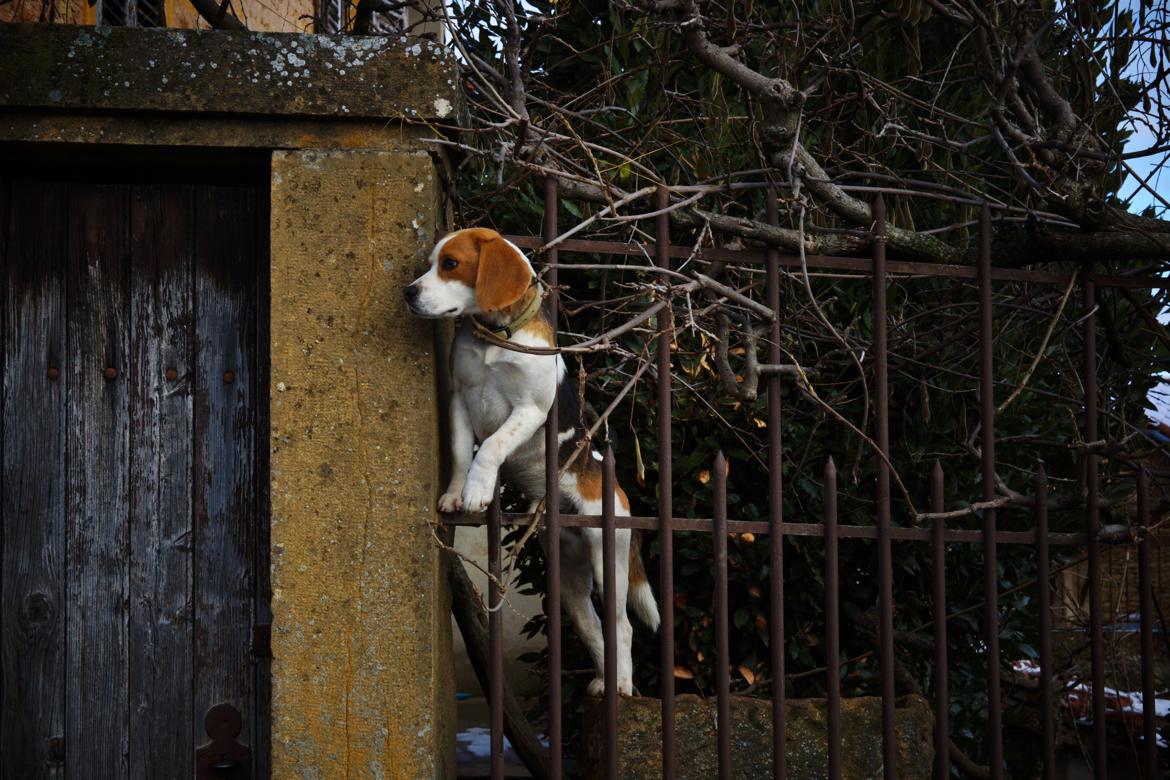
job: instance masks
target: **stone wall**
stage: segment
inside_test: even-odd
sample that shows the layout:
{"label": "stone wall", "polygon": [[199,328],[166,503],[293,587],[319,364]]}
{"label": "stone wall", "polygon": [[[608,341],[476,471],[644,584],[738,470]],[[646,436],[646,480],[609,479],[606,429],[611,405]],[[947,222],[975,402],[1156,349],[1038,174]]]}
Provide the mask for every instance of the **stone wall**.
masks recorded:
{"label": "stone wall", "polygon": [[[619,776],[626,780],[648,780],[661,777],[661,700],[640,697],[619,699]],[[716,699],[686,695],[676,698],[676,776],[681,780],[703,780],[718,776],[717,719]],[[786,701],[786,767],[789,780],[820,780],[827,776],[827,712],[824,698]],[[732,777],[750,780],[772,777],[772,701],[733,696],[731,700],[732,740]],[[881,699],[867,697],[842,699],[842,743],[841,766],[843,780],[868,780],[882,775]],[[896,711],[898,777],[903,780],[929,780],[933,772],[933,713],[923,698],[910,695],[899,701]],[[585,753],[586,777],[595,778],[603,775],[604,737],[604,706],[601,699],[588,699],[585,710]]]}

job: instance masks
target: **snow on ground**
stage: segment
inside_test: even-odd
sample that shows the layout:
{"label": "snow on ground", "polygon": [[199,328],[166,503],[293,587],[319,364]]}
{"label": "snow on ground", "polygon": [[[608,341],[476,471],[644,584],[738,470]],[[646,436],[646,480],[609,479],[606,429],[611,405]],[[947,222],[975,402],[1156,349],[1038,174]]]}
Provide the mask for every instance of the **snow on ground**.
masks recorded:
{"label": "snow on ground", "polygon": [[[457,734],[457,744],[460,752],[465,752],[479,759],[490,759],[491,751],[490,730],[482,727],[469,727]],[[513,749],[505,736],[504,741],[504,751],[506,756]]]}
{"label": "snow on ground", "polygon": [[[1144,714],[1145,708],[1142,692],[1132,691],[1121,691],[1105,686],[1104,690],[1105,704],[1107,713],[1125,713],[1137,716]],[[1082,714],[1088,711],[1088,703],[1091,699],[1092,687],[1090,683],[1079,682],[1066,690],[1065,695],[1070,699],[1070,708],[1076,713],[1082,713],[1077,722],[1084,724],[1091,724],[1092,720]],[[1170,693],[1163,691],[1163,696],[1154,698],[1154,716],[1159,719],[1170,719]],[[1013,662],[1013,669],[1018,673],[1031,677],[1040,676],[1040,666],[1034,661],[1024,659]],[[1159,733],[1156,738],[1159,747],[1167,747],[1167,739]]]}
{"label": "snow on ground", "polygon": [[[480,726],[472,726],[459,731],[456,736],[457,742],[457,754],[461,757],[471,757],[485,760],[491,758],[491,738],[490,729]],[[506,736],[503,740],[504,761],[508,764],[521,764],[520,760],[516,755]],[[546,748],[548,744],[546,735],[541,734],[537,737]]]}

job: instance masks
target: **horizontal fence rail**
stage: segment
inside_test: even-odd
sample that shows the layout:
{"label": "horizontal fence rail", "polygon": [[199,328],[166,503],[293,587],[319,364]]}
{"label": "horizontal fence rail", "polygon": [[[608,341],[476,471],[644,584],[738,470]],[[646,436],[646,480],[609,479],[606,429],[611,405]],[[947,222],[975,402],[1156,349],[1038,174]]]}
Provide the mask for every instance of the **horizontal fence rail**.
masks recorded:
{"label": "horizontal fence rail", "polygon": [[[728,533],[737,534],[778,535],[776,525],[763,521],[727,520]],[[823,537],[826,533],[824,523],[797,523],[785,521],[779,531],[783,536],[806,537]],[[894,541],[932,541],[935,531],[931,528],[896,526],[890,528],[890,538]],[[713,532],[714,520],[710,518],[670,517],[670,528],[675,532],[688,531]],[[620,529],[649,530],[662,532],[661,518],[641,516],[616,517],[616,527]],[[980,530],[946,529],[942,533],[943,543],[984,543],[984,532]],[[997,544],[1020,545],[1035,545],[1036,536],[1034,531],[1010,531],[996,530],[995,537]],[[839,537],[845,539],[878,539],[878,531],[875,526],[839,525],[837,532]],[[1089,537],[1086,533],[1052,532],[1046,535],[1050,545],[1084,547]],[[560,513],[558,518],[560,527],[591,528],[599,527],[598,516]],[[479,527],[484,525],[483,519],[473,515],[458,515],[442,520],[446,525],[460,527]],[[525,525],[533,519],[529,513],[502,513],[504,525]],[[1126,536],[1113,544],[1130,544],[1133,540]],[[1170,529],[1164,534],[1170,537]]]}
{"label": "horizontal fence rail", "polygon": [[[824,463],[822,522],[791,522],[782,516],[780,371],[765,375],[768,440],[769,516],[765,521],[727,518],[727,464],[721,452],[710,465],[714,502],[713,518],[675,517],[672,464],[672,313],[669,304],[655,309],[656,396],[658,408],[658,516],[620,516],[615,510],[616,479],[613,452],[603,454],[602,515],[564,514],[559,499],[560,457],[556,403],[549,412],[546,429],[546,500],[544,511],[547,587],[549,768],[553,777],[563,776],[563,649],[560,601],[562,568],[559,541],[565,529],[600,528],[603,544],[601,618],[604,642],[603,742],[597,767],[601,777],[617,778],[623,764],[619,752],[618,643],[619,621],[615,599],[616,532],[627,528],[658,531],[660,575],[661,776],[673,779],[677,770],[674,608],[674,533],[711,533],[714,580],[716,740],[718,777],[741,776],[732,744],[728,603],[728,537],[764,533],[770,537],[770,661],[774,680],[785,680],[783,547],[787,537],[821,537],[824,543],[825,676],[827,719],[827,777],[838,780],[843,770],[839,547],[843,539],[874,540],[878,550],[878,607],[876,647],[880,677],[883,776],[892,780],[898,773],[895,715],[896,677],[892,544],[899,541],[930,544],[932,623],[922,628],[933,632],[934,778],[950,777],[951,734],[947,634],[948,620],[980,609],[987,662],[987,772],[992,779],[1004,777],[1003,712],[1000,648],[1000,603],[1006,595],[1033,588],[1040,605],[1039,683],[1040,743],[1037,750],[1044,778],[1056,777],[1056,694],[1051,606],[1052,549],[1059,546],[1087,551],[1093,770],[1097,778],[1108,778],[1100,553],[1105,545],[1137,545],[1142,683],[1146,704],[1140,730],[1142,772],[1147,779],[1159,776],[1152,665],[1154,624],[1150,547],[1158,532],[1150,527],[1149,481],[1144,469],[1136,475],[1137,527],[1120,532],[1100,527],[1099,453],[1083,450],[1085,527],[1081,532],[1049,532],[1048,479],[1042,466],[1035,469],[1032,499],[996,505],[993,281],[1070,285],[1068,274],[992,267],[990,210],[982,209],[977,262],[973,267],[885,260],[885,205],[880,195],[874,203],[872,258],[805,257],[806,267],[866,274],[872,281],[875,475],[872,525],[839,523],[837,469],[831,457]],[[947,528],[947,520],[977,515],[944,512],[945,472],[936,460],[929,476],[929,514],[922,525],[896,525],[891,520],[885,286],[896,275],[973,279],[979,287],[979,450],[982,490],[979,529]],[[552,314],[556,322],[558,269],[575,267],[560,260],[560,251],[644,256],[654,264],[627,268],[657,274],[666,288],[679,280],[671,259],[693,256],[694,249],[669,243],[668,189],[658,189],[655,243],[627,243],[557,238],[557,188],[551,176],[544,184],[545,218],[543,238],[509,236],[519,247],[544,250]],[[502,513],[498,494],[486,516],[490,570],[491,724],[492,778],[503,777],[503,747],[500,528],[532,523],[532,514]],[[1168,288],[1168,280],[1083,274],[1084,301],[1084,442],[1098,441],[1095,286]],[[704,259],[765,264],[770,335],[769,362],[780,364],[780,268],[800,267],[802,260],[768,250],[701,249]],[[980,544],[983,562],[983,605],[950,611],[947,604],[947,556],[951,544]],[[997,573],[998,550],[1002,545],[1031,547],[1037,556],[1037,579],[1001,593]],[[784,685],[772,684],[772,775],[787,777]],[[1031,517],[1028,530],[1004,530],[997,521],[997,507]],[[483,516],[455,515],[442,521],[453,526],[484,526]],[[768,192],[767,220],[777,224],[775,193]]]}
{"label": "horizontal fence rail", "polygon": [[[668,257],[679,258],[697,257],[712,261],[759,264],[767,264],[769,253],[775,252],[777,265],[784,268],[802,268],[800,256],[781,254],[775,250],[727,249],[708,247],[696,248],[678,245],[666,247]],[[903,277],[978,279],[978,269],[974,266],[908,261],[887,261],[887,274]],[[607,241],[569,239],[559,242],[553,249],[583,253],[651,257],[656,253],[656,244],[627,243]],[[1063,286],[1068,285],[1071,277],[1065,274],[1027,269],[993,268],[991,279],[998,282],[1032,282]],[[858,258],[817,255],[806,255],[803,262],[808,268],[826,271],[846,271],[868,275],[872,270],[872,261]],[[1170,279],[1157,276],[1097,275],[1095,279],[1097,287],[1170,289]],[[521,248],[543,250],[546,243],[543,238],[508,234],[507,239]],[[638,270],[639,266],[624,266],[628,270]]]}

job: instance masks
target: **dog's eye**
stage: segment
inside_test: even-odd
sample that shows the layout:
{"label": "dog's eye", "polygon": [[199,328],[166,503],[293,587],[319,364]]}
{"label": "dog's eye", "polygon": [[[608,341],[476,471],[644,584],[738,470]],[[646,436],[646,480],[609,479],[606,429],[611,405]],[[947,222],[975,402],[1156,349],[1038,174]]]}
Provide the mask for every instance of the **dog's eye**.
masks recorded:
{"label": "dog's eye", "polygon": [[453,258],[448,257],[441,260],[441,269],[447,271],[454,270],[458,265],[458,261]]}

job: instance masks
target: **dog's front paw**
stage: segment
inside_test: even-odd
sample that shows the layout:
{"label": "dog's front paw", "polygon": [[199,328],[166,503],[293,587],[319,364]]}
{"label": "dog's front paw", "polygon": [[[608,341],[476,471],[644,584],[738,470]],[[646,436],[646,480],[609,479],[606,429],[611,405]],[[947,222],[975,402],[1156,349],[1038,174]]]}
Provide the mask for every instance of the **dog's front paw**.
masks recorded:
{"label": "dog's front paw", "polygon": [[451,513],[463,511],[464,505],[461,496],[457,493],[452,493],[448,492],[443,494],[439,499],[438,504],[438,510],[443,513]]}
{"label": "dog's front paw", "polygon": [[[591,681],[587,687],[587,695],[600,697],[604,694],[605,686],[605,682],[603,677],[596,677]],[[630,678],[619,679],[617,688],[620,696],[633,696],[634,692],[632,681]]]}
{"label": "dog's front paw", "polygon": [[480,513],[485,511],[495,496],[495,485],[473,479],[463,488],[462,501],[464,511],[471,513]]}

